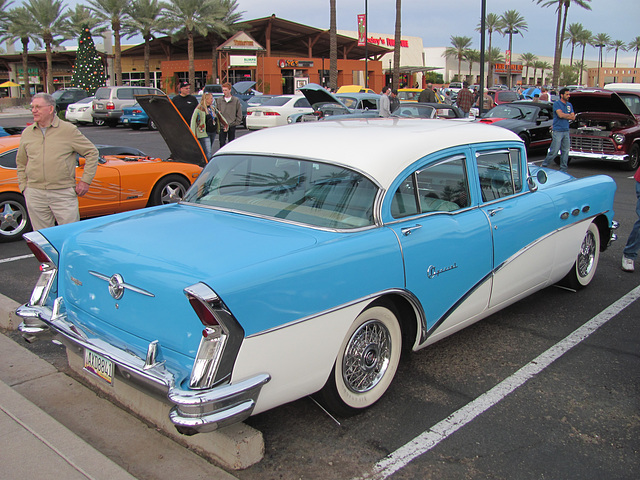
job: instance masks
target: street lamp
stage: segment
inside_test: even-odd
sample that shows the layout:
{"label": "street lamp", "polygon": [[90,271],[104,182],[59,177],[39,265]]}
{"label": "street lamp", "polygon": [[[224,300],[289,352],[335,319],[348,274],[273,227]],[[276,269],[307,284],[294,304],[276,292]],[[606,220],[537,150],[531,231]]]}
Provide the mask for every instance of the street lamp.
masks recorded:
{"label": "street lamp", "polygon": [[508,86],[510,90],[512,86],[512,76],[511,72],[512,56],[513,52],[512,51],[512,35],[514,34],[518,34],[520,33],[517,29],[513,28],[515,29],[509,29],[504,32],[505,33],[509,34],[509,63],[508,68],[509,66],[508,79]]}
{"label": "street lamp", "polygon": [[599,62],[597,80],[597,86],[600,87],[600,73],[602,66],[602,48],[606,46],[605,44],[597,44],[593,46],[597,47],[595,48],[599,48]]}

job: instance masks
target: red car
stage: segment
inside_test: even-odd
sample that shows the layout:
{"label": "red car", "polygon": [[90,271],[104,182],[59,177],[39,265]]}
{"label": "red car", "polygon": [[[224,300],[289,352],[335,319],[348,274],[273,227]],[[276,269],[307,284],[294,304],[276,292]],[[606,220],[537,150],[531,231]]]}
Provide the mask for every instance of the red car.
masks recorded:
{"label": "red car", "polygon": [[571,147],[569,155],[571,159],[582,159],[601,160],[618,163],[624,170],[636,170],[640,165],[640,91],[620,88],[616,92],[607,90],[578,91],[572,92],[570,100],[576,112],[576,119],[570,124]]}

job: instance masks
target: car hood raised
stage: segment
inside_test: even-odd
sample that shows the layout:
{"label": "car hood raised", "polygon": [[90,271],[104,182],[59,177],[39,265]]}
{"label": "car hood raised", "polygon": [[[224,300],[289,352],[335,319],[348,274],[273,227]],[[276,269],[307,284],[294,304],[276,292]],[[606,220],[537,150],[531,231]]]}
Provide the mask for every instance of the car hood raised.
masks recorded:
{"label": "car hood raised", "polygon": [[576,113],[583,113],[587,112],[594,113],[611,113],[620,114],[635,117],[618,94],[614,92],[599,91],[595,92],[573,92],[570,97],[569,101],[573,106]]}
{"label": "car hood raised", "polygon": [[348,109],[338,98],[321,86],[313,83],[310,83],[299,89],[304,96],[305,96],[314,109],[316,105],[331,103],[340,105]]}
{"label": "car hood raised", "polygon": [[140,105],[154,122],[170,150],[172,161],[195,164],[203,167],[207,162],[206,157],[200,145],[195,136],[174,105],[166,95],[158,95],[149,94],[135,96]]}
{"label": "car hood raised", "polygon": [[242,81],[235,83],[232,88],[233,92],[234,93],[241,94],[245,94],[252,88],[256,85],[256,81]]}

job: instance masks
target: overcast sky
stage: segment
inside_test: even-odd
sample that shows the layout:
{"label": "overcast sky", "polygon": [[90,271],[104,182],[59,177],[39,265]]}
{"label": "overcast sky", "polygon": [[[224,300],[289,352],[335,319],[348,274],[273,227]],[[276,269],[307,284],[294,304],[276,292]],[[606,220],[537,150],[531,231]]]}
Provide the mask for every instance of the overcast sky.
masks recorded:
{"label": "overcast sky", "polygon": [[[422,37],[425,47],[451,46],[450,36],[467,36],[473,39],[473,48],[480,49],[480,34],[474,30],[480,22],[481,0],[457,0],[450,3],[443,0],[402,0],[402,35]],[[594,34],[606,33],[614,40],[621,40],[627,44],[640,34],[637,21],[640,17],[640,0],[591,0],[592,11],[586,10],[573,3],[569,9],[567,24],[580,23]],[[529,52],[542,56],[554,56],[554,42],[557,16],[554,7],[543,8],[536,0],[486,0],[487,13],[501,14],[510,9],[516,9],[528,24],[528,30],[513,37],[513,49],[516,54]],[[239,10],[245,12],[243,18],[248,20],[274,15],[281,18],[323,29],[329,29],[329,0],[238,0]],[[368,0],[369,32],[393,35],[395,30],[395,0]],[[357,15],[365,11],[365,0],[336,0],[338,29],[356,31]],[[635,52],[618,52],[618,66],[633,66]],[[508,46],[508,37],[494,34],[492,42],[504,52]],[[599,51],[591,46],[586,48],[585,59],[597,60]],[[607,52],[603,49],[604,61],[614,61],[614,51]],[[562,55],[569,57],[571,51],[565,47]]]}

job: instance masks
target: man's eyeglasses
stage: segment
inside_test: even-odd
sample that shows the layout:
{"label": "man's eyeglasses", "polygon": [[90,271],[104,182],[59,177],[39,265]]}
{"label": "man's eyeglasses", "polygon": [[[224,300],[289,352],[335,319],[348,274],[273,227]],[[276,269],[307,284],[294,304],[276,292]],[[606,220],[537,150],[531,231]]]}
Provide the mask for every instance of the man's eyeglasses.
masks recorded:
{"label": "man's eyeglasses", "polygon": [[36,111],[47,107],[51,107],[51,105],[30,105],[30,109],[32,110],[36,110]]}

